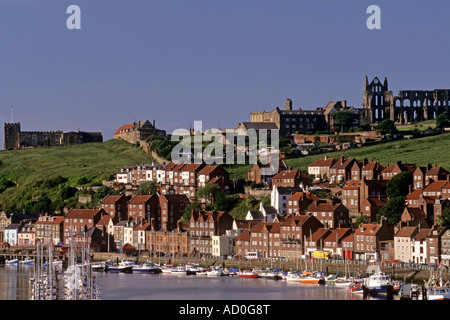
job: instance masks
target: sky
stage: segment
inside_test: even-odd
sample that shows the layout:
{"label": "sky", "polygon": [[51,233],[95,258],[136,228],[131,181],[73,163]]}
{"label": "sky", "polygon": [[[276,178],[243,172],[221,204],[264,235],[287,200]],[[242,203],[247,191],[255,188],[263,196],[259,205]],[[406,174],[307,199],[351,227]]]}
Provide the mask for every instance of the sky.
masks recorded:
{"label": "sky", "polygon": [[[394,96],[400,90],[426,90],[450,88],[449,40],[450,23],[448,19],[450,1],[374,0],[311,1],[295,0],[31,0],[0,0],[0,121],[11,122],[11,106],[14,106],[13,120],[20,123],[23,131],[71,130],[102,131],[105,140],[111,139],[117,127],[138,120],[155,120],[157,127],[170,133],[177,128],[189,128],[196,121],[203,121],[203,128],[234,128],[241,122],[250,120],[250,112],[283,108],[286,98],[293,99],[293,108],[312,109],[326,105],[329,101],[346,100],[348,105],[361,108],[364,77],[387,79]],[[368,29],[366,22],[372,16],[366,10],[371,5],[379,5],[381,29]],[[80,7],[80,29],[69,29],[66,22],[73,14],[66,11],[71,4]]]}

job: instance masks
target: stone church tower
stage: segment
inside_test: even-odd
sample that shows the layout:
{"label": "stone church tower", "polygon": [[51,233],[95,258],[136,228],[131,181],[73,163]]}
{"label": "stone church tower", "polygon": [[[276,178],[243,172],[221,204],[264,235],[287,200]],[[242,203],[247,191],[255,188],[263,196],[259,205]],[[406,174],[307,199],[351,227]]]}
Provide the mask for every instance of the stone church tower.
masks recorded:
{"label": "stone church tower", "polygon": [[392,91],[388,91],[388,84],[386,76],[382,84],[376,76],[369,85],[367,75],[364,82],[363,99],[362,107],[363,105],[363,122],[372,124],[373,125],[377,124],[383,120],[391,118],[394,114],[393,110],[391,110],[393,106],[393,98]]}

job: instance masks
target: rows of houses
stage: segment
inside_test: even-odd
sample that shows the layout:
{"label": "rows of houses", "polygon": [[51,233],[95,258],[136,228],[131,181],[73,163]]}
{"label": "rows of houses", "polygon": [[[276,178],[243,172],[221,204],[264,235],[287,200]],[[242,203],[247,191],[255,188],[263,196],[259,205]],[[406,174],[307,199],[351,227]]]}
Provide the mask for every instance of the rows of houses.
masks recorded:
{"label": "rows of houses", "polygon": [[229,189],[228,180],[229,182],[229,174],[223,167],[216,165],[209,165],[205,163],[177,163],[172,161],[165,165],[155,164],[142,164],[135,166],[122,168],[115,176],[115,183],[120,186],[128,186],[130,190],[134,187],[137,187],[145,182],[154,181],[157,183],[160,194],[184,194],[190,199],[195,199],[198,190],[208,184],[216,184],[225,190]]}
{"label": "rows of houses", "polygon": [[[326,179],[335,184],[339,182],[341,187],[332,199],[323,199],[315,195],[301,171],[283,168],[271,178],[271,205],[260,204],[259,211],[249,211],[244,220],[238,220],[225,211],[208,211],[192,212],[190,221],[181,226],[180,219],[200,187],[210,183],[219,184],[225,188],[228,186],[228,175],[222,167],[203,164],[179,164],[171,162],[165,166],[141,165],[123,171],[116,176],[117,182],[121,179],[132,185],[139,185],[146,181],[157,181],[159,193],[151,195],[128,194],[110,195],[102,200],[99,209],[72,209],[64,216],[43,215],[6,226],[0,219],[0,223],[4,228],[4,241],[12,245],[33,245],[38,239],[51,238],[56,245],[67,246],[71,237],[88,239],[93,250],[103,251],[124,250],[145,250],[156,254],[169,253],[176,255],[198,254],[215,256],[232,255],[245,257],[248,252],[257,252],[261,257],[294,259],[311,256],[316,252],[327,252],[331,255],[360,260],[398,261],[432,264],[442,263],[449,266],[450,258],[450,230],[435,224],[445,207],[450,207],[450,175],[445,169],[430,165],[423,167],[399,162],[383,167],[378,162],[352,159],[330,159],[326,157],[313,162],[307,170],[318,180]],[[386,189],[387,183],[394,175],[404,171],[410,172],[414,182],[405,198],[405,209],[398,224],[391,225],[383,218],[376,224],[376,213],[387,201]],[[368,222],[355,227],[352,215],[364,214],[370,218]]]}

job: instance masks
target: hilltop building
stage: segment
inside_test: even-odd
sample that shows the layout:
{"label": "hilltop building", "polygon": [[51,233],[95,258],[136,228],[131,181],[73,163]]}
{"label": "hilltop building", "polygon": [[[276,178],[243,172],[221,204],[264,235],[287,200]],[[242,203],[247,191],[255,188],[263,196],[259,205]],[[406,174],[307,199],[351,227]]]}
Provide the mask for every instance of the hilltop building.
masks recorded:
{"label": "hilltop building", "polygon": [[[270,111],[258,111],[250,113],[250,121],[260,127],[266,127],[263,125],[269,123],[279,129],[282,136],[298,132],[302,133],[320,131],[347,130],[351,128],[355,131],[360,125],[366,124],[374,126],[387,119],[391,120],[397,124],[407,124],[436,118],[441,113],[450,111],[450,89],[418,90],[400,90],[396,97],[388,88],[387,78],[382,82],[375,76],[370,84],[366,75],[364,82],[362,108],[347,106],[346,100],[338,101],[330,101],[325,107],[318,107],[314,110],[292,109],[292,99],[286,99],[284,111],[278,107]],[[337,121],[335,115],[343,110],[351,115],[349,122],[344,124]],[[246,124],[249,128],[251,125]]]}
{"label": "hilltop building", "polygon": [[118,128],[114,134],[114,139],[121,139],[133,144],[146,139],[150,136],[153,135],[164,137],[166,136],[166,131],[162,130],[156,128],[154,119],[152,124],[149,120],[144,121],[139,121],[124,125]]}
{"label": "hilltop building", "polygon": [[21,131],[20,121],[16,123],[4,123],[4,150],[8,150],[24,148],[31,148],[47,146],[69,145],[93,142],[102,142],[103,140],[102,132],[94,132],[72,131],[64,132],[60,130],[52,131]]}

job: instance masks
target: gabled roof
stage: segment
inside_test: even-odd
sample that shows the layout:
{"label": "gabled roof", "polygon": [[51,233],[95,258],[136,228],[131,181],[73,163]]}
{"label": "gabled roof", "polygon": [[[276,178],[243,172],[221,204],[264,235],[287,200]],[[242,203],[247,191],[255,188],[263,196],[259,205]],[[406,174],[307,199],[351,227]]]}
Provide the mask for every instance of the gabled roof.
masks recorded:
{"label": "gabled roof", "polygon": [[92,219],[95,215],[99,213],[100,210],[105,211],[102,209],[71,209],[65,216],[65,218],[69,218],[74,219],[72,218],[88,219]]}
{"label": "gabled roof", "polygon": [[330,167],[338,160],[331,158],[320,158],[322,159],[318,159],[311,163],[308,167]]}
{"label": "gabled roof", "polygon": [[431,182],[431,183],[424,187],[423,192],[434,192],[441,191],[442,187],[449,181],[446,180],[438,180]]}
{"label": "gabled roof", "polygon": [[287,201],[303,201],[307,199],[313,201],[319,200],[319,197],[309,192],[295,192],[292,196],[287,199]]}
{"label": "gabled roof", "polygon": [[347,180],[342,188],[342,189],[349,190],[358,190],[362,183],[362,180]]}
{"label": "gabled roof", "polygon": [[360,224],[358,228],[355,229],[355,234],[360,235],[373,235],[377,233],[380,230],[381,226],[382,225],[374,224]]}
{"label": "gabled roof", "polygon": [[123,132],[127,132],[128,131],[134,127],[134,123],[130,123],[132,124],[127,124],[119,127],[114,134],[115,135]]}
{"label": "gabled roof", "polygon": [[395,236],[396,237],[401,237],[412,238],[415,234],[417,231],[417,227],[402,227],[397,233]]}
{"label": "gabled roof", "polygon": [[276,176],[273,176],[272,180],[275,179],[294,179],[300,176],[301,173],[300,170],[284,170],[274,175]]}

